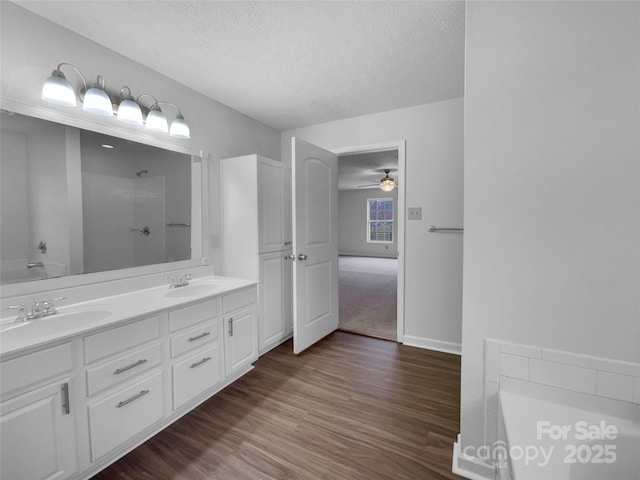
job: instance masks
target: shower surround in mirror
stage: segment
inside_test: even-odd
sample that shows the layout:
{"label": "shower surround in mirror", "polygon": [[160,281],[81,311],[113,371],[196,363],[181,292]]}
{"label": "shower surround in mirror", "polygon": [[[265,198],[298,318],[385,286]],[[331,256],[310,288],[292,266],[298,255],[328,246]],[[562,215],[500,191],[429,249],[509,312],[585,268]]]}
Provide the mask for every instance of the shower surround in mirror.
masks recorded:
{"label": "shower surround in mirror", "polygon": [[[192,195],[191,156],[21,115],[3,113],[0,160],[2,175],[0,214],[2,225],[0,244],[1,266],[1,284],[7,284],[81,273],[96,272],[191,259],[191,217]],[[44,252],[37,249],[41,241],[45,241],[48,247]]]}

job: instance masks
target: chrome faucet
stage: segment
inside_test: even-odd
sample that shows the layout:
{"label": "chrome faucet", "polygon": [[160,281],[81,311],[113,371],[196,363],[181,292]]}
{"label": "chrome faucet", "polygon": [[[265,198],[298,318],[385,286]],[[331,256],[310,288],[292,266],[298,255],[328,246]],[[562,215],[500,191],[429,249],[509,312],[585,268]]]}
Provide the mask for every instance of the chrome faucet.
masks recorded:
{"label": "chrome faucet", "polygon": [[14,309],[18,311],[16,319],[16,323],[19,323],[56,314],[57,310],[55,302],[67,298],[62,296],[51,299],[41,301],[37,300],[34,301],[30,308],[22,304],[9,306],[8,309],[14,310]]}
{"label": "chrome faucet", "polygon": [[170,282],[170,288],[176,288],[185,286],[189,285],[189,281],[192,279],[192,275],[188,273],[184,275],[178,275],[171,277],[163,277]]}

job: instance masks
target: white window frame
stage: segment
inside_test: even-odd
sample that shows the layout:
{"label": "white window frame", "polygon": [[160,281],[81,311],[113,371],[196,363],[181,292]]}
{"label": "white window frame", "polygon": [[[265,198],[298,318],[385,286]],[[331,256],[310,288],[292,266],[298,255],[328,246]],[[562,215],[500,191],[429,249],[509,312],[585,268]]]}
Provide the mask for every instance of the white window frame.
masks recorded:
{"label": "white window frame", "polygon": [[[394,199],[391,197],[378,197],[374,198],[367,198],[367,210],[366,214],[367,216],[366,220],[367,222],[366,237],[367,243],[382,244],[393,244],[394,242],[395,225],[394,210],[395,206],[394,203]],[[392,206],[391,211],[391,219],[383,220],[370,220],[370,209],[371,201],[390,201]],[[371,222],[391,222],[391,240],[371,240]]]}

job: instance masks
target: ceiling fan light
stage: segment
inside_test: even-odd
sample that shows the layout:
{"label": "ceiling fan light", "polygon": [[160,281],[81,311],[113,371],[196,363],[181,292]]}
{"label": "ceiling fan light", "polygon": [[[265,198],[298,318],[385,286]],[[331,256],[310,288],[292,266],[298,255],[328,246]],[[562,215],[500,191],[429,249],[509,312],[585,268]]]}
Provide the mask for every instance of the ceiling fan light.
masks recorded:
{"label": "ceiling fan light", "polygon": [[86,91],[83,102],[83,110],[93,114],[104,116],[109,116],[113,115],[113,107],[110,98],[104,89],[100,86],[96,84]]}
{"label": "ceiling fan light", "polygon": [[383,179],[380,183],[380,189],[385,192],[389,192],[393,191],[396,185],[395,186],[395,182],[393,179],[389,178],[390,179]]}
{"label": "ceiling fan light", "polygon": [[190,130],[188,125],[184,118],[180,113],[174,119],[171,124],[170,129],[170,136],[178,138],[190,139]]}
{"label": "ceiling fan light", "polygon": [[41,99],[50,103],[63,106],[76,107],[76,96],[73,87],[60,70],[57,69],[52,72],[51,76],[46,79],[43,85],[41,95]]}

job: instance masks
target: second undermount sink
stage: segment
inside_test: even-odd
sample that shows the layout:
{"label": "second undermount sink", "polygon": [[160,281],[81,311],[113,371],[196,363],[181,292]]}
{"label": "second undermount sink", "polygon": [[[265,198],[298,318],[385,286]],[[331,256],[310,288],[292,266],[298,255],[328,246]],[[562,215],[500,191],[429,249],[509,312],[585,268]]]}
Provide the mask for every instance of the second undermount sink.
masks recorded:
{"label": "second undermount sink", "polygon": [[185,286],[181,287],[177,287],[163,294],[168,297],[189,297],[193,296],[204,295],[214,293],[220,288],[221,284],[216,282],[210,282],[208,283],[196,284],[192,284]]}

